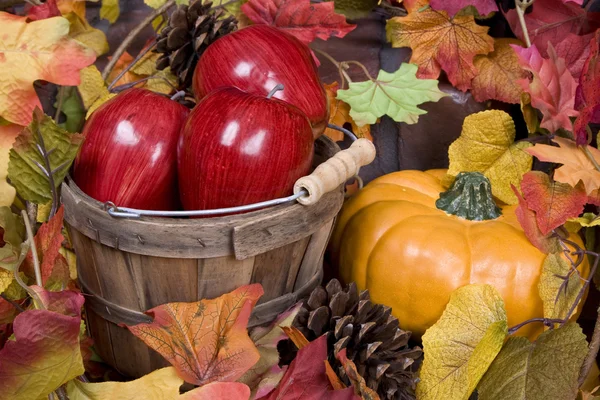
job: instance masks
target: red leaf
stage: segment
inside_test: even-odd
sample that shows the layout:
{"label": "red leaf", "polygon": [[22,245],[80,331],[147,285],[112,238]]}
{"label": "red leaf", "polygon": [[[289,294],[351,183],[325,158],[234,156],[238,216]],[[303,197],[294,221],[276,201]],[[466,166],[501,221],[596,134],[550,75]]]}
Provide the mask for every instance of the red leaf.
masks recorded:
{"label": "red leaf", "polygon": [[574,125],[574,132],[576,136],[576,142],[581,145],[587,143],[588,136],[586,128],[589,123],[600,123],[600,65],[599,61],[600,43],[600,30],[597,30],[595,35],[590,45],[591,51],[589,56],[584,65],[579,81],[579,85],[577,88],[575,100],[575,108],[581,111]]}
{"label": "red leaf", "polygon": [[526,236],[533,245],[541,251],[546,254],[558,252],[560,248],[557,238],[542,234],[537,224],[535,212],[528,208],[527,203],[516,188],[511,184],[512,189],[519,201],[519,205],[515,210],[516,216]]}
{"label": "red leaf", "polygon": [[29,287],[37,294],[43,305],[48,311],[56,312],[65,315],[76,317],[80,316],[81,312],[81,308],[83,301],[78,292],[76,291],[64,291],[56,292],[48,291],[36,285],[33,285]]}
{"label": "red leaf", "polygon": [[431,0],[430,3],[432,9],[437,10],[444,10],[452,17],[461,10],[469,6],[472,6],[476,8],[478,13],[483,16],[490,14],[492,12],[498,11],[498,8],[494,0]]}
{"label": "red leaf", "polygon": [[323,399],[334,400],[351,400],[360,399],[360,397],[356,396],[352,387],[350,387],[340,390],[333,390],[326,375],[325,366],[325,361],[327,358],[327,336],[323,335],[298,351],[297,355],[289,367],[282,379],[278,387],[265,399],[270,400],[319,400]]}
{"label": "red leaf", "polygon": [[[591,32],[600,27],[600,13],[588,12],[573,2],[566,2],[562,0],[536,0],[531,13],[525,15],[525,18],[532,44],[536,45],[543,57],[550,56],[546,51],[548,43],[552,44],[560,57],[566,59],[566,64],[573,76],[577,78],[589,53],[589,44],[592,36]],[[524,41],[523,32],[515,10],[510,10],[506,16],[513,31],[517,37]]]}
{"label": "red leaf", "polygon": [[193,384],[202,385],[215,381],[236,381],[258,361],[260,356],[258,351],[249,337],[246,327],[253,307],[264,292],[260,283],[241,287],[216,299],[199,301],[192,303],[169,303],[153,308],[145,313],[155,318],[152,323],[144,323],[127,327],[133,334],[142,340],[150,347],[158,352],[174,366],[182,379]]}
{"label": "red leaf", "polygon": [[334,2],[312,3],[308,0],[251,0],[242,6],[242,10],[249,19],[256,24],[264,24],[277,27],[293,35],[301,41],[307,44],[318,38],[325,40],[333,36],[341,38],[356,28],[356,25],[347,24],[345,16],[334,13]]}
{"label": "red leaf", "polygon": [[9,302],[0,297],[0,325],[12,323],[17,313],[15,307]]}
{"label": "red leaf", "polygon": [[579,216],[583,211],[584,206],[587,201],[587,195],[581,183],[574,188],[567,184],[556,182],[552,182],[547,174],[539,171],[532,171],[525,174],[521,183],[521,188],[528,208],[535,212],[538,227],[543,235],[548,235],[556,228],[562,225],[570,218]]}
{"label": "red leaf", "polygon": [[249,387],[243,383],[233,382],[213,382],[192,390],[178,397],[178,400],[229,400],[233,399],[238,400],[249,400],[251,392]]}
{"label": "red leaf", "polygon": [[45,19],[62,15],[57,5],[57,0],[47,0],[46,2],[38,6],[29,6],[29,3],[26,4],[27,14],[28,18],[33,21]]}
{"label": "red leaf", "polygon": [[522,68],[529,71],[533,74],[533,80],[522,79],[518,81],[524,91],[531,95],[531,102],[534,107],[541,111],[544,117],[540,126],[554,132],[561,128],[571,131],[572,125],[569,116],[577,116],[578,112],[574,108],[574,102],[576,87],[576,82],[567,68],[563,59],[558,58],[551,44],[548,44],[548,51],[550,59],[543,58],[534,44],[529,48],[525,48],[515,45],[511,45],[517,54]]}

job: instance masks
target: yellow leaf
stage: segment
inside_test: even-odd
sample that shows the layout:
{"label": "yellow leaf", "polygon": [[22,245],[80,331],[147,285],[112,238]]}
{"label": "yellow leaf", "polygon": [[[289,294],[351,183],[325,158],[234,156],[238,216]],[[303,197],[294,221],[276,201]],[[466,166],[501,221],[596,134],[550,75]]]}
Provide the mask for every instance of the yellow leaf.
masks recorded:
{"label": "yellow leaf", "polygon": [[509,114],[499,110],[489,110],[470,115],[465,118],[460,136],[450,147],[448,152],[450,161],[448,173],[454,177],[461,172],[481,172],[490,180],[493,195],[507,204],[517,204],[518,201],[510,185],[520,188],[520,183],[525,173],[531,169],[532,163],[532,157],[524,150],[532,145],[527,142],[513,143],[515,136],[515,125]]}
{"label": "yellow leaf", "polygon": [[[366,124],[359,128],[350,115],[350,106],[341,100],[336,99],[339,84],[335,82],[331,84],[324,84],[330,108],[330,116],[329,123],[334,124],[338,126],[343,127],[345,123],[351,123],[353,133],[360,138],[366,138],[372,141],[373,140],[370,132],[370,125]],[[344,133],[327,127],[324,133],[326,135],[335,141],[344,141]]]}
{"label": "yellow leaf", "polygon": [[45,204],[39,204],[37,210],[36,221],[40,223],[43,223],[48,221],[50,212],[52,207],[52,201],[49,202]]}
{"label": "yellow leaf", "polygon": [[[167,0],[144,0],[144,3],[149,6],[155,9],[159,8],[165,4]],[[176,0],[176,4],[179,5],[189,5],[189,0]]]}
{"label": "yellow leaf", "polygon": [[86,119],[88,119],[91,114],[104,103],[117,95],[116,93],[109,93],[104,96],[98,99],[92,104],[88,110],[86,115]]}
{"label": "yellow leaf", "polygon": [[115,382],[85,383],[75,379],[67,383],[67,393],[70,400],[124,400],[145,399],[168,400],[175,400],[179,395],[179,387],[183,384],[183,380],[177,374],[175,368],[171,367],[167,367],[155,371],[136,380],[128,382]]}
{"label": "yellow leaf", "polygon": [[111,24],[115,22],[118,18],[120,14],[119,0],[102,0],[102,5],[100,11],[100,18],[108,20]]}
{"label": "yellow leaf", "polygon": [[417,387],[417,398],[424,400],[467,400],[500,350],[507,334],[507,320],[503,301],[496,289],[490,285],[471,284],[460,288],[453,292],[444,312],[438,321],[426,331],[423,337],[423,347],[425,356],[420,375],[421,380]]}
{"label": "yellow leaf", "polygon": [[[13,278],[12,282],[10,284],[3,292],[1,290],[0,292],[7,298],[11,300],[17,300],[22,299],[27,297],[27,294],[21,285]],[[28,283],[28,279],[24,272],[19,272],[20,278],[26,283]],[[14,276],[14,272],[12,275]]]}
{"label": "yellow leaf", "polygon": [[95,65],[84,68],[81,72],[81,83],[78,87],[78,90],[81,96],[85,109],[89,109],[94,103],[100,99],[109,95],[106,85],[102,77],[100,72]]}
{"label": "yellow leaf", "polygon": [[0,124],[0,207],[5,206],[9,206],[13,203],[16,192],[15,188],[6,181],[8,175],[9,153],[17,136],[23,128],[21,125],[12,124],[4,125]]}
{"label": "yellow leaf", "polygon": [[[170,71],[170,67],[165,69],[166,70],[158,71],[154,74],[154,78],[150,79],[145,83],[144,87],[155,92],[166,94],[169,94],[173,92],[173,87],[177,87],[177,77]],[[170,84],[166,82],[170,82]]]}
{"label": "yellow leaf", "polygon": [[69,271],[69,276],[71,280],[76,280],[77,278],[77,265],[76,256],[75,252],[72,251],[64,248],[64,247],[59,248],[59,252],[66,260],[68,265]]}
{"label": "yellow leaf", "polygon": [[564,319],[584,284],[577,273],[572,273],[567,282],[561,277],[566,277],[571,269],[571,265],[566,262],[564,258],[557,254],[548,254],[544,262],[542,272],[538,286],[539,294],[542,300],[545,318],[558,319]]}
{"label": "yellow leaf", "polygon": [[129,70],[138,75],[147,75],[147,76],[155,74],[157,71],[156,66],[156,62],[160,55],[159,53],[155,53],[150,51],[140,58],[140,60]]}
{"label": "yellow leaf", "polygon": [[64,16],[70,21],[70,27],[69,36],[74,39],[83,44],[87,47],[93,49],[97,56],[103,55],[108,52],[109,48],[106,36],[101,30],[93,28],[85,19],[83,19],[74,12],[72,12]]}
{"label": "yellow leaf", "polygon": [[2,268],[0,268],[0,293],[3,293],[11,284],[14,278],[12,277],[14,276],[13,272]]}
{"label": "yellow leaf", "polygon": [[33,110],[37,107],[41,109],[41,104],[33,86],[34,81],[43,80],[65,86],[76,86],[80,84],[80,70],[92,64],[96,58],[94,51],[85,47],[76,41],[68,37],[70,23],[66,18],[56,17],[35,21],[28,22],[27,17],[21,17],[4,12],[0,12],[0,24],[2,31],[0,46],[0,61],[2,65],[2,72],[0,76],[0,116],[6,120],[24,126],[32,122]]}
{"label": "yellow leaf", "polygon": [[[86,0],[57,0],[57,6],[60,12],[63,16],[73,12],[79,16],[82,20],[86,20]],[[89,0],[92,2],[95,2],[99,0]]]}

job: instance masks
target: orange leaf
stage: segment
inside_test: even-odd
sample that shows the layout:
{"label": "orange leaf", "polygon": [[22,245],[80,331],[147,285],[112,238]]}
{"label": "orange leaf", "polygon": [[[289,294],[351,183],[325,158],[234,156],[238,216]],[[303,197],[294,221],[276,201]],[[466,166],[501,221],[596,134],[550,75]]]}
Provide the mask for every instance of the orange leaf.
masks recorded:
{"label": "orange leaf", "polygon": [[77,86],[80,82],[79,71],[93,63],[96,58],[94,51],[80,44],[75,40],[68,38],[70,25],[68,20],[62,17],[55,17],[38,21],[27,22],[27,17],[21,17],[4,12],[0,12],[0,24],[2,28],[2,38],[0,45],[0,117],[17,124],[25,126],[31,123],[33,112],[36,106],[41,108],[41,104],[33,86],[34,80],[43,80],[65,86]]}
{"label": "orange leaf", "polygon": [[295,327],[293,326],[289,326],[291,327],[282,327],[283,332],[286,334],[298,349],[302,349],[303,348],[309,344],[309,342],[305,336]]}
{"label": "orange leaf", "polygon": [[[117,61],[114,68],[111,72],[107,80],[110,84],[135,58],[128,53],[129,52],[124,52]],[[124,74],[113,86],[118,86],[140,80],[143,76],[135,74],[130,70]],[[143,81],[142,83],[141,83],[136,86],[140,87],[144,85]],[[109,61],[112,57],[108,57]]]}
{"label": "orange leaf", "polygon": [[364,378],[360,375],[354,362],[347,358],[347,349],[343,348],[336,356],[342,365],[346,374],[352,385],[354,389],[356,394],[360,395],[362,399],[367,400],[379,400],[378,394],[372,389],[367,386]]}
{"label": "orange leaf", "polygon": [[246,328],[252,309],[263,292],[261,284],[253,284],[241,287],[216,299],[204,300],[192,303],[167,303],[146,312],[155,319],[152,323],[145,323],[127,327],[131,332],[164,357],[177,369],[179,375],[188,383],[202,385],[216,381],[234,381],[238,379],[260,359],[260,354],[249,337]]}
{"label": "orange leaf", "polygon": [[481,102],[492,99],[515,104],[519,103],[523,89],[516,81],[528,77],[527,72],[522,69],[519,63],[519,59],[510,44],[520,44],[519,40],[503,38],[501,39],[495,39],[494,51],[486,55],[481,55],[474,58],[474,65],[477,69],[478,73],[473,80],[471,93],[476,101]]}
{"label": "orange leaf", "polygon": [[429,9],[422,11],[415,11],[404,17],[396,17],[389,20],[386,27],[387,37],[394,47],[409,47],[413,50],[410,62],[419,66],[417,77],[423,79],[437,79],[443,69],[453,86],[463,91],[471,88],[471,81],[476,76],[477,70],[473,62],[474,57],[479,54],[486,54],[494,50],[494,40],[487,33],[489,28],[477,25],[473,16],[457,16],[451,19],[446,12]]}
{"label": "orange leaf", "polygon": [[[329,123],[337,125],[341,127],[346,123],[351,123],[353,133],[360,138],[366,138],[372,141],[373,140],[370,132],[370,125],[367,124],[361,127],[358,127],[350,115],[350,106],[346,103],[336,98],[339,87],[339,83],[335,82],[331,84],[324,84],[325,89],[330,107],[330,116]],[[338,130],[327,128],[324,133],[329,137],[335,141],[344,141],[344,134]]]}
{"label": "orange leaf", "polygon": [[[554,175],[554,179],[559,182],[566,183],[574,187],[581,181],[585,187],[587,195],[594,193],[600,186],[600,173],[582,149],[574,141],[559,137],[554,137],[552,140],[560,146],[558,147],[548,145],[538,144],[524,150],[542,161],[563,164],[560,168],[556,169]],[[600,151],[592,146],[586,146],[596,163],[600,163]]]}

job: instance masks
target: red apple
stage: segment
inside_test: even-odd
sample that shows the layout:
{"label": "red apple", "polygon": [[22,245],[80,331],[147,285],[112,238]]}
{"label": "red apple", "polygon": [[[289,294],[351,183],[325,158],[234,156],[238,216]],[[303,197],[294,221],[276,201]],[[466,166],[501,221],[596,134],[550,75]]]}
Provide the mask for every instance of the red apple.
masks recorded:
{"label": "red apple", "polygon": [[295,106],[277,99],[247,93],[231,87],[218,89],[207,96],[193,109],[183,129],[178,150],[178,166],[180,195],[184,209],[191,210],[212,209],[245,205],[290,195],[296,180],[309,172],[313,155],[313,137],[310,124],[306,116]]}
{"label": "red apple", "polygon": [[323,132],[328,122],[329,110],[326,94],[322,86],[310,49],[294,37],[276,28],[265,25],[253,25],[222,37],[209,46],[200,58],[195,70],[193,80],[193,88],[196,98],[200,100],[214,89],[221,87],[234,86],[253,94],[266,95],[278,84],[285,85],[285,90],[276,94],[275,97],[295,105],[305,113],[311,122],[315,138]]}
{"label": "red apple", "polygon": [[177,145],[180,132],[189,113],[189,109],[166,97],[144,89],[132,88],[121,93],[98,108],[86,122],[83,132],[85,140],[74,164],[73,177],[76,184],[88,195],[102,202],[111,201],[118,206],[154,210],[173,210],[179,207],[177,177]]}

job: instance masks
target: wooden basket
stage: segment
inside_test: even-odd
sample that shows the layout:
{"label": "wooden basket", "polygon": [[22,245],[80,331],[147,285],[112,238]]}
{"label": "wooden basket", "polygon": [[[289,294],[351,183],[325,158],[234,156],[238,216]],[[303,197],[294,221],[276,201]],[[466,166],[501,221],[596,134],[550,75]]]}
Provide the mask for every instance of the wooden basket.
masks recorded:
{"label": "wooden basket", "polygon": [[205,298],[213,298],[249,283],[261,283],[265,292],[252,313],[249,327],[271,322],[279,314],[308,294],[321,282],[323,255],[337,214],[341,208],[344,196],[342,183],[374,158],[374,147],[354,146],[342,152],[328,137],[321,137],[315,143],[315,172],[297,182],[295,191],[303,188],[310,193],[301,201],[312,205],[290,203],[239,215],[200,219],[183,219],[148,217],[126,219],[110,217],[103,204],[86,195],[70,180],[63,184],[62,191],[66,225],[77,256],[78,278],[82,290],[86,295],[85,305],[89,332],[94,340],[96,350],[103,360],[125,375],[139,377],[168,364],[163,358],[118,324],[132,325],[152,320],[144,311],[168,302],[193,302]]}

